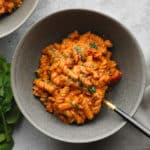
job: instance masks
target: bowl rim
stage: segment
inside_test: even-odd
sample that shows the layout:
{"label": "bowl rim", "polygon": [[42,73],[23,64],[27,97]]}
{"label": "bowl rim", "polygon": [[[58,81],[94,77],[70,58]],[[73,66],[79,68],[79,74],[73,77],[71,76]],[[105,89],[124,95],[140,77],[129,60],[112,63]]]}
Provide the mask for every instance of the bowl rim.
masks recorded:
{"label": "bowl rim", "polygon": [[1,34],[0,37],[0,39],[5,37],[9,35],[18,29],[24,24],[34,11],[37,6],[39,2],[39,0],[36,0],[33,7],[32,8],[28,13],[24,19],[16,26],[10,30],[6,32]]}
{"label": "bowl rim", "polygon": [[16,59],[19,53],[20,48],[22,44],[30,32],[35,28],[41,23],[47,19],[51,16],[52,16],[59,13],[63,13],[69,11],[83,11],[91,13],[94,13],[105,17],[111,20],[116,23],[124,29],[132,38],[135,42],[138,48],[137,50],[139,54],[141,59],[142,69],[143,75],[141,81],[142,79],[141,89],[140,93],[134,108],[129,114],[132,116],[134,115],[142,100],[144,92],[146,85],[146,66],[145,59],[140,46],[139,46],[138,42],[131,32],[121,23],[118,21],[113,17],[106,14],[102,12],[97,11],[90,9],[78,8],[75,8],[71,9],[63,9],[59,11],[54,11],[56,12],[51,13],[44,17],[32,26],[25,34],[18,44],[12,58],[11,77],[12,89],[15,99],[15,100],[21,111],[27,120],[37,129],[41,132],[49,137],[53,138],[53,139],[68,143],[89,143],[99,141],[108,137],[114,134],[118,131],[123,127],[124,127],[127,122],[125,121],[121,123],[115,129],[110,132],[107,133],[103,136],[98,137],[94,137],[90,139],[76,140],[62,138],[56,135],[50,134],[52,133],[47,133],[46,131],[36,124],[28,114],[23,108],[19,101],[19,97],[17,96],[15,82],[15,66],[17,62],[17,60]]}

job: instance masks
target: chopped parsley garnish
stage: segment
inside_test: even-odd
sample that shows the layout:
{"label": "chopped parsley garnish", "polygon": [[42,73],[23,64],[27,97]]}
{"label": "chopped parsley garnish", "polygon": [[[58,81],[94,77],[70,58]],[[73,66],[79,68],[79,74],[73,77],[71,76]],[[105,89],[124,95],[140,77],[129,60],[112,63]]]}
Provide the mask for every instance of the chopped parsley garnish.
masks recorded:
{"label": "chopped parsley garnish", "polygon": [[79,88],[83,88],[83,83],[81,82],[79,82],[78,85]]}
{"label": "chopped parsley garnish", "polygon": [[92,85],[88,88],[88,91],[92,94],[96,92],[96,87]]}
{"label": "chopped parsley garnish", "polygon": [[79,105],[78,104],[74,104],[74,109],[77,110],[79,109]]}
{"label": "chopped parsley garnish", "polygon": [[80,46],[77,46],[74,48],[76,52],[80,53],[81,59],[84,63],[86,61],[86,59],[82,51]]}
{"label": "chopped parsley garnish", "polygon": [[54,48],[52,47],[49,48],[51,49],[49,50],[54,51]]}
{"label": "chopped parsley garnish", "polygon": [[75,48],[74,46],[75,51],[77,52],[81,52],[81,47],[80,46],[76,46]]}
{"label": "chopped parsley garnish", "polygon": [[91,48],[98,49],[98,45],[94,42],[90,42],[92,43],[89,43],[89,45]]}
{"label": "chopped parsley garnish", "polygon": [[36,79],[40,78],[38,74],[35,72]]}
{"label": "chopped parsley garnish", "polygon": [[81,53],[81,58],[82,62],[85,62],[86,60],[85,56],[82,54]]}

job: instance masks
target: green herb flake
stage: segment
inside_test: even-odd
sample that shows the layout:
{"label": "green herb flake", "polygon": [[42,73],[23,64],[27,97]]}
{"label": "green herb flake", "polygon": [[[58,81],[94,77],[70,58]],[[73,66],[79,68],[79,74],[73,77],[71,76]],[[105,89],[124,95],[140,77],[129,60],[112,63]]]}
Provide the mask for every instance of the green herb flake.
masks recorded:
{"label": "green herb flake", "polygon": [[88,89],[88,91],[92,94],[96,92],[96,87],[93,85],[91,85]]}
{"label": "green herb flake", "polygon": [[81,47],[80,46],[76,46],[75,48],[74,46],[74,50],[77,52],[81,52]]}
{"label": "green herb flake", "polygon": [[81,58],[82,62],[85,62],[86,60],[85,56],[82,54],[81,53]]}
{"label": "green herb flake", "polygon": [[40,77],[35,71],[35,75],[36,79],[40,78]]}
{"label": "green herb flake", "polygon": [[98,49],[98,45],[94,42],[90,42],[92,43],[89,43],[89,45],[91,48]]}
{"label": "green herb flake", "polygon": [[83,88],[83,83],[81,82],[79,82],[78,85],[79,88]]}
{"label": "green herb flake", "polygon": [[51,49],[49,50],[54,51],[54,48],[52,47],[49,48]]}
{"label": "green herb flake", "polygon": [[79,105],[78,104],[74,104],[74,109],[77,110],[79,109]]}

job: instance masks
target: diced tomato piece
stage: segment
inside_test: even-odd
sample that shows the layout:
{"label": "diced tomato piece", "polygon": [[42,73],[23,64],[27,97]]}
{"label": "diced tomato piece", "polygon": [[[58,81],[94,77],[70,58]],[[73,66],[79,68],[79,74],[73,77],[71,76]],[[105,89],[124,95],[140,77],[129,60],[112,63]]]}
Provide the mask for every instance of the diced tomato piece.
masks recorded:
{"label": "diced tomato piece", "polygon": [[112,85],[113,84],[117,82],[122,76],[122,73],[118,71],[117,71],[112,75],[111,80]]}

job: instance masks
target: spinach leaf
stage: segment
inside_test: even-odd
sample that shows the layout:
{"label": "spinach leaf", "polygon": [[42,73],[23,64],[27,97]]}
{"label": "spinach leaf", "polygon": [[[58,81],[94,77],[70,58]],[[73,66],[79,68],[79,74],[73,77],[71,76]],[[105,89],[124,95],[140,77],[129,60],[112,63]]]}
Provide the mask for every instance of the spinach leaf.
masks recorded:
{"label": "spinach leaf", "polygon": [[13,144],[13,141],[10,142],[4,142],[0,144],[0,150],[12,150],[14,142]]}
{"label": "spinach leaf", "polygon": [[7,114],[7,119],[6,117],[7,124],[13,124],[17,123],[20,118],[21,115],[19,110],[18,107],[14,104],[12,108]]}
{"label": "spinach leaf", "polygon": [[9,142],[10,142],[11,138],[11,135],[9,133],[7,124],[6,119],[6,118],[3,111],[1,105],[0,108],[0,115],[2,120],[3,128],[3,129],[5,133],[6,141]]}
{"label": "spinach leaf", "polygon": [[0,143],[4,141],[5,141],[6,138],[5,133],[0,133]]}
{"label": "spinach leaf", "polygon": [[0,150],[12,150],[13,145],[12,132],[12,128],[15,123],[19,120],[21,114],[20,114],[19,110],[16,105],[13,98],[13,95],[11,87],[10,74],[10,64],[6,62],[5,58],[2,56],[0,56]]}

